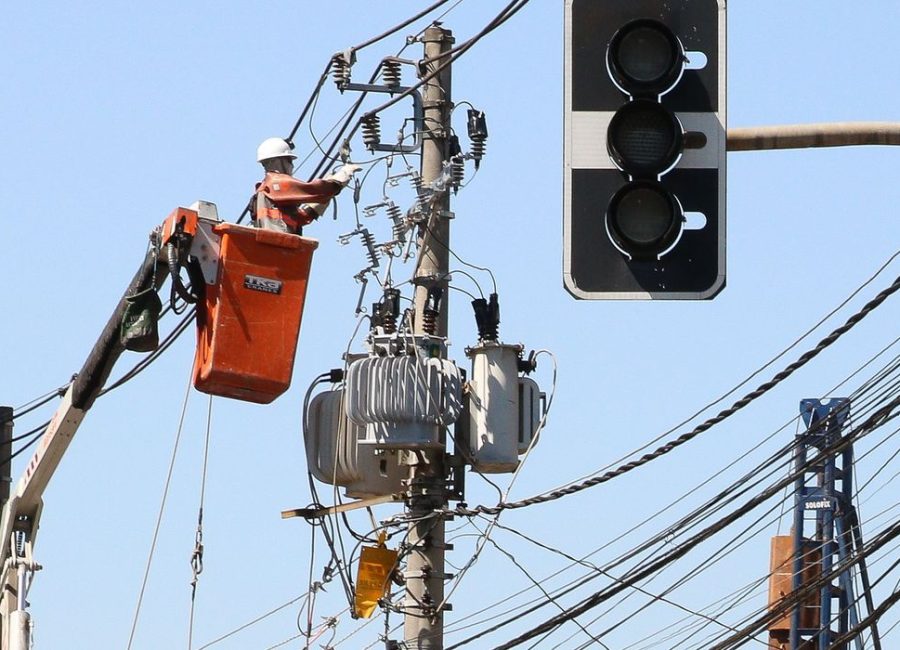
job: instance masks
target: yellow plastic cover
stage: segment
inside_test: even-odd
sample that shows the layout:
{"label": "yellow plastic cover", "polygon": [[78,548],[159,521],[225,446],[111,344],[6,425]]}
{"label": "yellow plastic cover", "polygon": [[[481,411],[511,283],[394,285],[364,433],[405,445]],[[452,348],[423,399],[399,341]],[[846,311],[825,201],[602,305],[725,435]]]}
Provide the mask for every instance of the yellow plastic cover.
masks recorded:
{"label": "yellow plastic cover", "polygon": [[379,600],[387,593],[391,581],[390,576],[397,562],[398,552],[384,547],[362,547],[358,570],[354,608],[357,616],[363,618],[370,618],[377,608]]}

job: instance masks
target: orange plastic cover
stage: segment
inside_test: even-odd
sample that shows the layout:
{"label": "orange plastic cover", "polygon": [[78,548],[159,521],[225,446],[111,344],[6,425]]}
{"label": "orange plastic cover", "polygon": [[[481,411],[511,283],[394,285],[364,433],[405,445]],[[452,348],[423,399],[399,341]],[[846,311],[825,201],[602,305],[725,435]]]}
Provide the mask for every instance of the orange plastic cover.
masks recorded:
{"label": "orange plastic cover", "polygon": [[215,226],[214,231],[221,236],[218,280],[215,285],[207,285],[203,308],[197,311],[198,338],[194,369],[194,385],[199,390],[210,394],[259,403],[269,403],[289,388],[291,380],[313,252],[318,246],[318,241],[296,235],[223,223]]}
{"label": "orange plastic cover", "polygon": [[[793,557],[793,535],[775,536],[771,541],[771,551],[769,587],[769,607],[774,610],[785,597],[792,593]],[[821,552],[813,542],[804,539],[801,587],[816,581],[821,574]],[[800,603],[801,621],[801,629],[819,628],[819,598],[817,590]],[[791,627],[791,611],[771,622],[768,628],[770,632],[789,631]]]}

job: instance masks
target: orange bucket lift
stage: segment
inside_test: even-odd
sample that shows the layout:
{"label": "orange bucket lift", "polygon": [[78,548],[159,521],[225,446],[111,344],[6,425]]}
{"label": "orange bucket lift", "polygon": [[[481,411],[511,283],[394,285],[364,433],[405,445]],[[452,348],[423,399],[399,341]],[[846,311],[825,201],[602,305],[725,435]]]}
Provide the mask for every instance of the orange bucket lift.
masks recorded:
{"label": "orange bucket lift", "polygon": [[206,283],[203,303],[197,315],[198,337],[194,368],[194,386],[205,393],[259,403],[269,403],[286,391],[290,385],[313,254],[319,241],[297,235],[224,223],[212,226],[213,239],[219,238],[218,266],[215,284]]}

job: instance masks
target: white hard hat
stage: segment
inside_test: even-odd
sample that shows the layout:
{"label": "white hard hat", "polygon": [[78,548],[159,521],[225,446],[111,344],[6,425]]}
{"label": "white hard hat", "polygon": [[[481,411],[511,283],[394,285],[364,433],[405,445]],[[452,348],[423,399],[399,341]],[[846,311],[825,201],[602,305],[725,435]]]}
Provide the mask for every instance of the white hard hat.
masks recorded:
{"label": "white hard hat", "polygon": [[293,159],[297,157],[292,151],[292,147],[286,140],[276,137],[271,137],[263,141],[259,146],[257,150],[257,161],[260,162],[271,159],[281,157],[288,157]]}

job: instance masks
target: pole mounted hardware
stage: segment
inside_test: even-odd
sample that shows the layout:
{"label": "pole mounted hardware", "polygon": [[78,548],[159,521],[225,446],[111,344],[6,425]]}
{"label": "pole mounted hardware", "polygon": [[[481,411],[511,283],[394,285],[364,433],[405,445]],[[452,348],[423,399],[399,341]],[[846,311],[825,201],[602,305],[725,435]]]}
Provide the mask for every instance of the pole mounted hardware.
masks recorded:
{"label": "pole mounted hardware", "polygon": [[711,299],[725,286],[726,16],[724,0],[696,0],[689,2],[641,0],[625,3],[610,0],[566,0],[565,61],[564,283],[569,293],[580,299]]}
{"label": "pole mounted hardware", "polygon": [[415,62],[397,57],[386,57],[379,66],[382,84],[368,83],[364,84],[351,82],[351,70],[356,61],[355,53],[352,49],[334,54],[331,64],[331,72],[336,85],[340,92],[350,91],[362,93],[381,93],[393,95],[407,92],[413,99],[413,144],[403,144],[404,136],[401,130],[397,143],[389,144],[381,142],[381,132],[380,117],[373,113],[364,115],[361,119],[364,144],[368,150],[396,153],[413,153],[421,149],[425,106],[419,90],[401,85],[403,65],[417,66]]}

